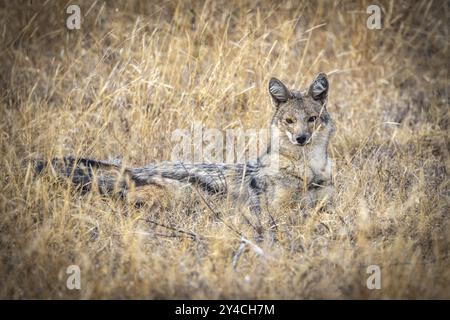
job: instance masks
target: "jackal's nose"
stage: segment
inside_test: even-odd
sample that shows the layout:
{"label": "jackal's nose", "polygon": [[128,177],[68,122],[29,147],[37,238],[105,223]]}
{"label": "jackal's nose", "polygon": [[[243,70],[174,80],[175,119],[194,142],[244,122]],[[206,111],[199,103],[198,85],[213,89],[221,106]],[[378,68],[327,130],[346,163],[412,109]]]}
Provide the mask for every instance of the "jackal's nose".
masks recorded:
{"label": "jackal's nose", "polygon": [[301,144],[299,145],[304,145],[307,141],[309,137],[307,136],[309,135],[303,134],[305,135],[301,135],[296,138],[297,143]]}

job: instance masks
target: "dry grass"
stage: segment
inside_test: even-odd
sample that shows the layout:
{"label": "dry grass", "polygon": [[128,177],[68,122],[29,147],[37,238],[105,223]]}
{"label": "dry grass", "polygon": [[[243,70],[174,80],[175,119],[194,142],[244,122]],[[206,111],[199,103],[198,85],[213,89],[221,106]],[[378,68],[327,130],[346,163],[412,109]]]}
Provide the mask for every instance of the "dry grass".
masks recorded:
{"label": "dry grass", "polygon": [[[0,104],[1,110],[0,211],[0,298],[399,298],[450,298],[449,137],[448,91],[449,49],[449,2],[382,1],[383,29],[366,29],[366,9],[370,2],[325,1],[315,2],[218,1],[179,3],[173,1],[79,2],[84,17],[81,30],[69,31],[65,28],[65,5],[40,1],[4,2],[0,5]],[[22,164],[24,159],[39,156],[49,158],[67,154],[105,159],[119,157],[129,166],[170,159],[172,131],[178,128],[189,129],[196,120],[210,128],[265,128],[273,113],[266,87],[270,77],[275,75],[293,87],[304,87],[320,70],[329,73],[331,85],[329,111],[338,125],[331,147],[337,192],[333,213],[311,212],[307,216],[294,212],[276,212],[278,243],[265,249],[266,257],[258,257],[251,249],[243,253],[235,272],[230,264],[240,239],[201,204],[192,200],[176,201],[161,193],[152,200],[154,205],[135,208],[120,200],[104,198],[96,192],[84,195],[48,174],[36,179]],[[382,290],[366,289],[366,266],[374,264],[382,267]],[[81,267],[82,290],[66,290],[66,268],[73,263]],[[238,220],[239,212],[222,209],[225,221],[245,233],[249,230]],[[143,218],[198,234],[199,240],[144,222]]]}

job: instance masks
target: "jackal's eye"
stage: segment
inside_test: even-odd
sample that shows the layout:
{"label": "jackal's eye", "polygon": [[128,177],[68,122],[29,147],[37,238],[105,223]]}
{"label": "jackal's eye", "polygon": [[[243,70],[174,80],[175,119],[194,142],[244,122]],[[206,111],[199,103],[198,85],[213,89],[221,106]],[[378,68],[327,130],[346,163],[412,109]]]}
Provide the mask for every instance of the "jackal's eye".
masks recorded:
{"label": "jackal's eye", "polygon": [[287,124],[290,124],[294,123],[294,119],[290,118],[286,118],[285,120]]}
{"label": "jackal's eye", "polygon": [[308,122],[312,122],[316,121],[317,117],[316,116],[312,116],[308,118]]}

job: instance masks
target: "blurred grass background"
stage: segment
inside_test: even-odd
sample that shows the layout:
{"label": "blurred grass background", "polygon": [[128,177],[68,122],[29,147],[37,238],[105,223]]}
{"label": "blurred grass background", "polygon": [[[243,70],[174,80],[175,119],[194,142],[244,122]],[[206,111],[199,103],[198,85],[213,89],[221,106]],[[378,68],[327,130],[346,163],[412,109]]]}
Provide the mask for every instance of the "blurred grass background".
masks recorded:
{"label": "blurred grass background", "polygon": [[[368,1],[91,1],[28,1],[0,1],[0,106],[1,110],[0,211],[0,298],[352,298],[450,298],[449,236],[449,110],[448,106],[449,34],[449,1],[378,1],[382,11],[382,29],[370,31],[366,26]],[[265,128],[273,111],[267,91],[268,80],[274,75],[295,89],[306,87],[317,72],[328,72],[331,85],[328,108],[338,127],[331,145],[337,194],[334,212],[305,214],[297,211],[276,212],[278,242],[265,250],[267,257],[258,257],[250,250],[243,254],[235,271],[231,265],[232,256],[239,246],[239,239],[222,223],[195,201],[178,201],[165,194],[156,196],[151,205],[136,209],[116,199],[107,199],[96,193],[83,195],[48,174],[36,180],[22,161],[37,156],[49,158],[68,154],[102,159],[119,158],[129,166],[170,159],[172,133],[176,128],[190,129],[196,120],[211,128]],[[382,274],[382,290],[366,289],[366,267],[379,264]],[[66,289],[66,268],[72,264],[81,266],[81,291]],[[80,5],[82,20],[80,31],[66,29],[67,5]],[[202,236],[200,241],[156,225],[144,222],[148,219]],[[223,218],[245,233],[246,229],[233,211]]]}

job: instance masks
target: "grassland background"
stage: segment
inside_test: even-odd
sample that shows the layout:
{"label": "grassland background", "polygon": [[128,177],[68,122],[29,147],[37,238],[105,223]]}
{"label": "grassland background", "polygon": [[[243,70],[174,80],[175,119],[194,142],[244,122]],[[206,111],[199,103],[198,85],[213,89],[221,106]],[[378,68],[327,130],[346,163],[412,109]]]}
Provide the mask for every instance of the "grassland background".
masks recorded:
{"label": "grassland background", "polygon": [[[366,26],[368,1],[189,1],[70,1],[80,6],[83,18],[80,30],[67,31],[65,25],[67,1],[0,1],[0,131],[1,147],[0,170],[0,298],[423,298],[450,298],[449,134],[448,93],[450,3],[446,1],[376,1],[382,9],[382,30],[369,30]],[[104,159],[120,157],[129,166],[170,159],[172,131],[178,128],[189,129],[196,120],[211,128],[265,128],[273,111],[267,91],[268,78],[275,75],[294,88],[306,87],[317,72],[328,72],[331,85],[328,108],[338,127],[331,144],[337,193],[333,212],[276,212],[278,243],[264,248],[264,258],[249,249],[242,255],[235,271],[231,265],[232,256],[239,246],[239,238],[201,204],[171,200],[170,195],[159,195],[147,206],[136,208],[119,199],[108,199],[95,192],[85,195],[48,173],[36,179],[23,161],[37,156],[48,158],[69,154]],[[66,289],[66,268],[73,263],[81,267],[81,291]],[[367,265],[379,265],[382,273],[382,290],[366,289]],[[225,221],[251,238],[251,234],[231,208],[220,208]],[[166,228],[147,223],[146,219],[198,234],[202,239],[195,240]]]}

